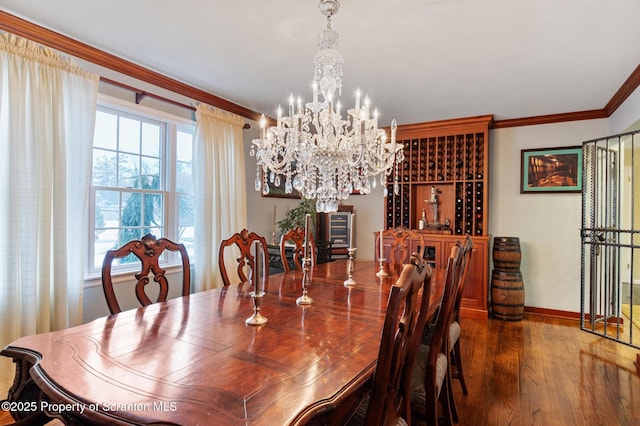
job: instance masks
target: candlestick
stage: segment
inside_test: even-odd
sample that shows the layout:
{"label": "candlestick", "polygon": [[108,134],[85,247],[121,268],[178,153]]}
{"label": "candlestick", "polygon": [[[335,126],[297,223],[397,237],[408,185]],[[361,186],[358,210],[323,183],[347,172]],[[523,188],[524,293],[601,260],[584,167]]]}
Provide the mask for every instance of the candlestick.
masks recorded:
{"label": "candlestick", "polygon": [[304,239],[303,258],[307,259],[308,255],[308,251],[307,253],[308,248],[309,238],[310,218],[310,214],[306,214],[305,221],[305,228],[304,235],[305,235]]}
{"label": "candlestick", "polygon": [[383,254],[384,249],[383,230],[380,230],[379,233],[379,257],[382,258],[384,257],[384,252]]}
{"label": "candlestick", "polygon": [[276,239],[275,241],[276,233],[276,205],[274,205],[274,208],[272,225],[271,244],[274,245],[276,244]]}
{"label": "candlestick", "polygon": [[348,256],[347,269],[348,279],[343,282],[344,286],[348,287],[352,287],[356,285],[357,284],[354,278],[353,277],[353,255],[357,248],[348,248]]}
{"label": "candlestick", "polygon": [[352,213],[350,216],[351,217],[350,226],[349,245],[350,249],[354,247],[354,224],[355,214]]}
{"label": "candlestick", "polygon": [[386,258],[382,257],[380,257],[379,260],[380,269],[379,270],[376,274],[376,276],[380,277],[384,277],[388,276],[388,274],[385,270],[384,267],[384,263],[386,260]]}
{"label": "candlestick", "polygon": [[262,292],[260,288],[260,274],[260,244],[257,240],[254,243],[254,263],[253,268],[254,288],[254,292],[258,294]]}
{"label": "candlestick", "polygon": [[304,256],[302,265],[303,269],[302,286],[303,292],[301,296],[296,299],[296,305],[308,305],[312,303],[313,299],[308,296],[307,287],[308,289],[308,282],[310,277],[309,273],[310,259]]}
{"label": "candlestick", "polygon": [[252,298],[254,309],[253,315],[245,320],[246,325],[262,325],[268,322],[267,318],[261,315],[260,310],[261,301],[265,293],[264,290],[264,285],[260,285],[261,266],[260,259],[260,243],[256,241],[254,244],[254,257],[253,272],[254,290],[249,294]]}

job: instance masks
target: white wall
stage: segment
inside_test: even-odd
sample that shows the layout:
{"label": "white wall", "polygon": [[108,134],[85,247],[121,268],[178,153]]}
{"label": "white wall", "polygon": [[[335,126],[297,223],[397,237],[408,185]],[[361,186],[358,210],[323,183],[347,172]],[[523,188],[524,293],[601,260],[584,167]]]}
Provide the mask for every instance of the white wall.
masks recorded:
{"label": "white wall", "polygon": [[583,141],[606,135],[608,131],[608,119],[599,119],[491,130],[490,151],[489,233],[493,236],[508,236],[519,237],[522,254],[521,270],[525,289],[525,306],[579,312],[580,308],[580,282],[581,270],[580,257],[581,193],[560,194],[520,193],[521,149],[582,145]]}
{"label": "white wall", "polygon": [[640,129],[640,88],[639,86],[616,111],[609,119],[609,130],[607,135],[612,135],[634,130]]}

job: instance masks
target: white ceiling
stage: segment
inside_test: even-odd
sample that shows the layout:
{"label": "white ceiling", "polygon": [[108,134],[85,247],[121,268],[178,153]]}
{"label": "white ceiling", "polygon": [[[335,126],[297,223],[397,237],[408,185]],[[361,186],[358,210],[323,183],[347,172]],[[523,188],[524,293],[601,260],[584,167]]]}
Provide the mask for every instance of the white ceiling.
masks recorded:
{"label": "white ceiling", "polygon": [[[341,50],[345,60],[342,102],[351,106],[356,88],[361,87],[380,111],[383,126],[395,117],[402,124],[493,113],[495,119],[509,119],[603,108],[640,62],[640,0],[341,0],[341,9],[333,19],[333,27],[340,34]],[[309,99],[318,32],[326,25],[315,0],[179,0],[121,0],[99,1],[73,0],[0,0],[3,10],[216,95],[253,110],[274,116],[278,104],[286,105],[290,92]]]}

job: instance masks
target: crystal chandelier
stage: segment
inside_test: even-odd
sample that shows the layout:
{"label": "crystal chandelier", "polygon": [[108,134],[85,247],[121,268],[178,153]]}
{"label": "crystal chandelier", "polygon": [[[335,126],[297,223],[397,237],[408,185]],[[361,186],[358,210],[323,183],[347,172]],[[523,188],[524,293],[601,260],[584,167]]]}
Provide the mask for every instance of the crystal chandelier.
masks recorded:
{"label": "crystal chandelier", "polygon": [[[277,109],[277,124],[267,129],[264,114],[260,121],[260,138],[253,140],[250,155],[256,156],[257,164],[255,189],[267,196],[270,184],[279,187],[283,178],[285,193],[290,194],[294,189],[307,199],[316,199],[316,211],[321,212],[337,212],[339,200],[346,200],[354,190],[366,195],[377,186],[377,175],[387,197],[386,177],[394,171],[394,191],[398,191],[398,166],[404,159],[402,144],[397,144],[395,139],[396,123],[395,118],[391,125],[391,139],[388,143],[384,130],[378,128],[378,111],[372,110],[367,96],[362,101],[360,92],[356,92],[354,109],[347,109],[345,118],[341,112],[341,104],[335,93],[341,94],[343,57],[337,49],[339,45],[337,32],[331,28],[331,17],[337,13],[340,5],[338,0],[320,0],[319,9],[327,19],[327,27],[321,32],[318,45],[319,49],[314,58],[315,70],[313,85],[313,101],[303,105],[302,98],[289,97],[288,116],[283,116],[281,108]],[[318,91],[322,96],[322,102],[318,98]]]}

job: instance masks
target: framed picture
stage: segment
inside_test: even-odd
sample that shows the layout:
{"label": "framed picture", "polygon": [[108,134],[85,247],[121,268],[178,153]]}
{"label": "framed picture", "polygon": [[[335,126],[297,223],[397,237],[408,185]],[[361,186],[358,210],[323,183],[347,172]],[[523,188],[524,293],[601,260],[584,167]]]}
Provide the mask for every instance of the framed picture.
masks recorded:
{"label": "framed picture", "polygon": [[581,146],[521,150],[521,178],[520,193],[559,193],[582,192],[582,174],[583,160]]}
{"label": "framed picture", "polygon": [[273,183],[269,182],[268,178],[266,179],[269,187],[269,193],[266,195],[262,194],[263,197],[288,198],[292,198],[301,199],[301,194],[294,188],[290,194],[285,193],[285,183],[286,179],[284,176],[280,176],[278,187]]}

